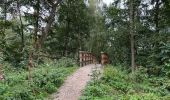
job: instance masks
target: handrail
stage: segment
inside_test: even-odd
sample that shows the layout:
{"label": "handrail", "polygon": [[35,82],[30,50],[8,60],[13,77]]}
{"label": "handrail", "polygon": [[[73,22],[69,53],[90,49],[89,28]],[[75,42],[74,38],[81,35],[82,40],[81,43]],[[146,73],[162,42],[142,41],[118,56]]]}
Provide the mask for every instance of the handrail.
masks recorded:
{"label": "handrail", "polygon": [[92,64],[96,62],[96,57],[91,53],[87,51],[79,51],[79,59],[80,67],[90,64]]}

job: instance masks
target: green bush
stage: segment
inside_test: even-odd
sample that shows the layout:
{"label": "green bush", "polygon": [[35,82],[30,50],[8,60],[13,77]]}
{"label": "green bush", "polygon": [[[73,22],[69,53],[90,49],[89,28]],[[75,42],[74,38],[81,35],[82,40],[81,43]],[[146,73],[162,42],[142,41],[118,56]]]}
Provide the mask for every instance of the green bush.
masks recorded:
{"label": "green bush", "polygon": [[46,92],[47,90],[47,93],[52,93],[56,91],[56,88],[54,84],[49,82],[43,87]]}
{"label": "green bush", "polygon": [[[111,92],[111,90],[110,86],[100,83],[101,84],[99,84],[95,86],[96,85],[91,85],[87,86],[87,88],[84,93],[84,95],[88,96],[101,97],[105,95],[107,95],[107,93]],[[92,84],[92,83],[91,82],[91,84]]]}
{"label": "green bush", "polygon": [[60,67],[72,67],[77,65],[75,60],[71,58],[63,57],[56,62],[59,68]]}
{"label": "green bush", "polygon": [[0,100],[28,100],[43,99],[48,93],[52,93],[56,91],[57,88],[61,86],[64,81],[64,80],[66,77],[67,76],[77,68],[75,67],[58,67],[58,65],[54,64],[45,64],[32,69],[32,80],[28,80],[28,73],[27,71],[17,72],[17,71],[5,73],[5,80],[0,82]]}
{"label": "green bush", "polygon": [[12,87],[8,86],[6,86],[4,90],[3,88],[3,92],[1,92],[1,94],[0,99],[3,100],[33,100],[34,99],[32,90],[30,90],[30,86],[29,88],[28,83],[27,85],[25,84],[19,84]]}
{"label": "green bush", "polygon": [[92,81],[86,86],[86,87],[80,100],[169,100],[170,95],[169,97],[170,92],[168,88],[169,88],[169,82],[167,77],[156,77],[154,76],[150,77],[146,74],[147,70],[145,68],[141,67],[132,74],[133,73],[127,73],[127,72],[122,70],[119,68],[111,66],[108,66],[104,68],[104,71],[102,77],[96,82],[99,82],[97,84],[93,83],[97,81]]}
{"label": "green bush", "polygon": [[104,74],[102,78],[104,80],[107,82],[111,81],[115,81],[123,79],[125,77],[123,75],[125,74],[117,69],[110,67],[106,67],[104,70]]}

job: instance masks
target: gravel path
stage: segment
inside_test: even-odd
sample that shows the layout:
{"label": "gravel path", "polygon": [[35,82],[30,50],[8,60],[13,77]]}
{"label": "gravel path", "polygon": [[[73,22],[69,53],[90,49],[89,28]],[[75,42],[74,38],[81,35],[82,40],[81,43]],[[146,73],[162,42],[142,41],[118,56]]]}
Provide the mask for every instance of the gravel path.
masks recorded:
{"label": "gravel path", "polygon": [[101,69],[101,66],[99,65],[90,64],[92,65],[83,66],[85,67],[80,67],[78,70],[68,77],[67,78],[64,83],[63,86],[60,87],[57,93],[52,94],[51,98],[54,100],[79,100],[77,99],[81,96],[81,92],[85,87],[88,81],[90,81],[90,76],[93,69],[93,68],[97,68],[96,67],[100,69]]}

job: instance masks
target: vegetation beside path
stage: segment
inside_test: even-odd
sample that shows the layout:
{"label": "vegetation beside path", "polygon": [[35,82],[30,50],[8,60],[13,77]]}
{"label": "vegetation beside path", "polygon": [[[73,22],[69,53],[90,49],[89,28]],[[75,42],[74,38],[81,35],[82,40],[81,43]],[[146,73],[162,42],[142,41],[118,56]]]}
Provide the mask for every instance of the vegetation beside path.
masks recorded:
{"label": "vegetation beside path", "polygon": [[49,94],[57,91],[57,88],[61,86],[67,76],[71,74],[76,68],[76,66],[74,62],[69,59],[65,59],[65,58],[56,62],[50,62],[43,64],[39,65],[32,69],[32,80],[28,80],[28,71],[23,69],[18,70],[14,69],[13,71],[11,70],[7,70],[7,67],[4,73],[5,79],[5,80],[0,82],[0,100],[38,100],[36,99],[43,100]]}
{"label": "vegetation beside path", "polygon": [[114,67],[116,66],[106,66],[104,69],[104,71],[102,76],[99,80],[98,78],[98,74],[94,73],[93,76],[93,81],[89,82],[89,83],[84,91],[82,96],[81,96],[80,100],[170,100],[170,82],[168,77],[162,76],[158,77],[154,76],[148,76],[146,68],[141,67],[140,69],[133,73],[133,74],[121,69],[122,68],[124,68],[120,66]]}

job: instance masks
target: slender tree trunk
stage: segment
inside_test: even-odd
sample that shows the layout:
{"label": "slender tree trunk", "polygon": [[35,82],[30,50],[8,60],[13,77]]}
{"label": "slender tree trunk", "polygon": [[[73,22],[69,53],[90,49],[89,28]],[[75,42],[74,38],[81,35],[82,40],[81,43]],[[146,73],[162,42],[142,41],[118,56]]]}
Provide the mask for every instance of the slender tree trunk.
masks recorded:
{"label": "slender tree trunk", "polygon": [[[7,2],[7,0],[4,4],[4,20],[3,20],[5,25],[6,25],[7,15],[7,4],[6,6]],[[2,31],[3,31],[2,34],[2,43],[4,48],[4,45],[6,45],[5,39],[4,41],[6,28],[7,27],[3,26]],[[2,70],[2,66],[0,64],[0,80],[4,79]]]}
{"label": "slender tree trunk", "polygon": [[24,32],[23,28],[24,28],[21,16],[20,8],[19,4],[19,0],[17,0],[17,8],[19,15],[20,25],[21,39],[22,49],[22,51],[25,45],[24,36]]}
{"label": "slender tree trunk", "polygon": [[28,73],[29,71],[28,75],[28,79],[31,83],[32,79],[32,76],[31,71],[32,73],[33,61],[32,63],[33,57],[32,58],[33,54],[32,49],[29,54],[29,58],[28,67]]}
{"label": "slender tree trunk", "polygon": [[28,78],[31,82],[32,77],[31,73],[33,65],[33,60],[34,52],[38,49],[37,42],[38,44],[37,39],[37,35],[39,23],[39,15],[40,3],[39,5],[40,1],[38,0],[37,1],[37,2],[36,6],[37,4],[36,8],[37,7],[34,14],[35,14],[35,22],[36,20],[34,27],[34,35],[32,43],[32,47],[29,52],[28,66],[29,76],[28,74]]}
{"label": "slender tree trunk", "polygon": [[154,10],[155,14],[155,19],[154,17],[156,28],[156,32],[159,33],[159,5],[160,7],[159,1],[161,0],[156,0],[155,11]]}
{"label": "slender tree trunk", "polygon": [[80,32],[78,32],[78,36],[79,48],[77,48],[81,51],[82,50],[81,41],[81,36]]}
{"label": "slender tree trunk", "polygon": [[[33,83],[32,76],[32,70],[33,66],[32,62],[33,58],[33,51],[31,49],[29,56],[28,70],[28,78],[29,82],[28,85],[31,85],[32,81]],[[33,87],[32,90],[32,91],[35,96],[35,91]]]}
{"label": "slender tree trunk", "polygon": [[[4,24],[6,25],[7,15],[7,4],[6,6],[7,2],[7,0],[4,4]],[[3,37],[2,35],[3,43],[5,43],[4,39],[5,37],[6,26],[5,26],[3,26],[3,33],[2,31],[3,35],[2,33]]]}
{"label": "slender tree trunk", "polygon": [[39,49],[38,35],[39,27],[39,22],[40,8],[40,0],[37,0],[36,7],[36,9],[34,13],[35,18],[34,31],[34,47],[36,51]]}
{"label": "slender tree trunk", "polygon": [[134,32],[134,0],[129,0],[130,2],[129,1],[130,5],[129,7],[130,13],[130,36],[131,50],[131,68],[133,73],[135,69],[135,45]]}
{"label": "slender tree trunk", "polygon": [[67,24],[66,28],[67,26],[65,37],[65,55],[67,58],[68,54],[68,49],[69,37],[70,24],[70,22],[68,18],[67,20]]}
{"label": "slender tree trunk", "polygon": [[[68,54],[68,47],[69,39],[70,25],[69,12],[68,10],[67,13],[66,17],[67,16],[66,22],[66,26],[65,39],[65,55],[67,58]],[[70,5],[70,1],[67,6],[68,6],[68,9]]]}

